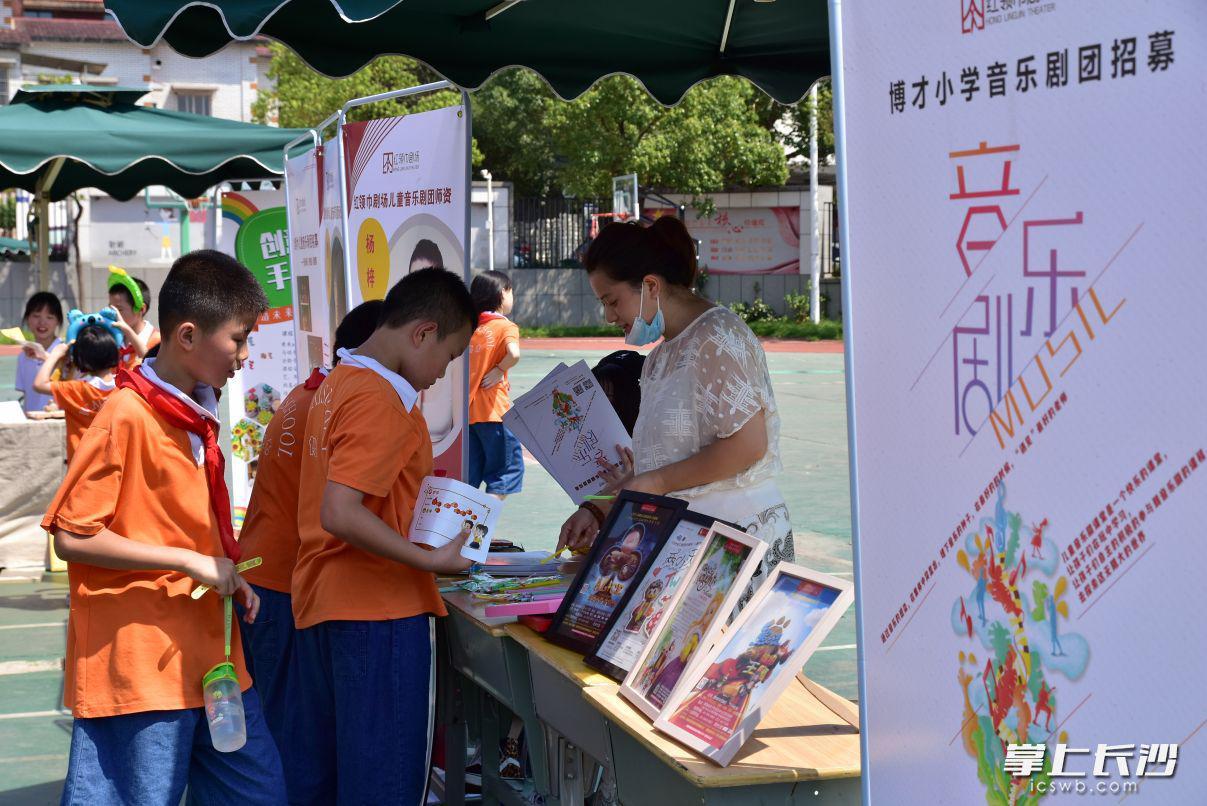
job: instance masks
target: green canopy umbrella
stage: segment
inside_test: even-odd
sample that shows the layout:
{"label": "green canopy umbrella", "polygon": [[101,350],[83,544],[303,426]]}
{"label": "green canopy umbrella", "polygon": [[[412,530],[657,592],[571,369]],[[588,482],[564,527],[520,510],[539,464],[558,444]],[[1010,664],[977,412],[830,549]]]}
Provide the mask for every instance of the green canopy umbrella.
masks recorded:
{"label": "green canopy umbrella", "polygon": [[46,205],[85,187],[94,187],[120,200],[128,200],[150,185],[163,185],[185,198],[199,197],[216,184],[229,179],[272,179],[283,174],[283,147],[308,130],[277,128],[137,105],[147,89],[77,85],[49,85],[20,89],[9,105],[0,107],[0,188],[20,188],[34,193],[39,210],[38,251],[40,286],[45,288],[48,233]]}
{"label": "green canopy umbrella", "polygon": [[176,51],[189,56],[206,56],[235,40],[264,36],[283,42],[315,69],[330,76],[346,76],[382,54],[402,54],[421,60],[458,85],[474,89],[503,67],[522,65],[539,72],[562,98],[575,98],[603,76],[622,72],[635,76],[660,103],[673,104],[696,82],[718,75],[744,76],[781,103],[797,102],[816,79],[830,73],[827,0],[616,0],[591,4],[566,0],[203,0],[106,0],[107,9],[134,42],[148,48],[162,38]]}

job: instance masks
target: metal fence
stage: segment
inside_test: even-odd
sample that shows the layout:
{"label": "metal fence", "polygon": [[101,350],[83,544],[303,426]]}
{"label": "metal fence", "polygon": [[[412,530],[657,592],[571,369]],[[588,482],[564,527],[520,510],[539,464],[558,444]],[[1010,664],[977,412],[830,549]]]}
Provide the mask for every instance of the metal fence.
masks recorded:
{"label": "metal fence", "polygon": [[[0,207],[7,208],[11,205],[11,220],[0,222],[0,233],[18,240],[36,240],[37,233],[30,228],[30,214],[33,203],[33,195],[19,190],[0,194]],[[69,231],[71,218],[69,199],[49,204],[49,226],[50,256],[52,260],[65,260],[69,251],[70,241]]]}
{"label": "metal fence", "polygon": [[836,277],[840,275],[841,264],[838,233],[838,224],[836,205],[831,202],[823,202],[819,210],[820,238],[820,253],[822,257],[822,276],[831,277]]}
{"label": "metal fence", "polygon": [[582,255],[590,241],[593,220],[610,208],[610,202],[598,199],[533,198],[516,198],[513,207],[513,268],[570,268],[581,267]]}

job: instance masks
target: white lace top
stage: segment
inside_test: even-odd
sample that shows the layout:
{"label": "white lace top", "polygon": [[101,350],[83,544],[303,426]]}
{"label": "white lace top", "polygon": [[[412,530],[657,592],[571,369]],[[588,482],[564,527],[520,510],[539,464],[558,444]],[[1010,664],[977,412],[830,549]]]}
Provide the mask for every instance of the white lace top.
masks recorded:
{"label": "white lace top", "polygon": [[641,379],[641,403],[633,437],[636,472],[642,473],[689,458],[702,448],[735,433],[762,409],[765,413],[768,451],[754,465],[736,476],[672,494],[678,497],[696,498],[709,493],[749,488],[775,478],[782,469],[778,446],[780,421],[762,345],[744,321],[729,309],[718,305],[702,314],[676,337],[655,347],[645,361]]}

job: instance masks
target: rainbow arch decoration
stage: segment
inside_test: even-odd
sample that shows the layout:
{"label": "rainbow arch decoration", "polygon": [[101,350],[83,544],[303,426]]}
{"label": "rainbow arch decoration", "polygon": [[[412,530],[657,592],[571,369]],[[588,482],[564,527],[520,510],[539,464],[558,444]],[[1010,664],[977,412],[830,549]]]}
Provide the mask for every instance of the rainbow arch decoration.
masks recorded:
{"label": "rainbow arch decoration", "polygon": [[242,226],[246,220],[259,210],[255,204],[243,195],[232,192],[222,194],[222,216],[232,222],[237,226]]}

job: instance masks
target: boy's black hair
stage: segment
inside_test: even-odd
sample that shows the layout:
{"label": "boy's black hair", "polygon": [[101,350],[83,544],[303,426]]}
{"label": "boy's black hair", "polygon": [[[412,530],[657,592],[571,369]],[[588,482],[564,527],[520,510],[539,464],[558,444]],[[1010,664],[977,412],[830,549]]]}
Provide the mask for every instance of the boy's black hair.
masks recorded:
{"label": "boy's black hair", "polygon": [[338,353],[340,349],[354,349],[360,346],[370,337],[376,328],[384,303],[380,300],[369,300],[357,306],[347,313],[336,329],[335,335],[333,364],[339,362]]}
{"label": "boy's black hair", "polygon": [[409,261],[408,266],[414,265],[416,261],[423,260],[431,265],[426,268],[445,268],[443,258],[438,246],[432,241],[428,239],[421,239],[416,243]]}
{"label": "boy's black hair", "polygon": [[397,328],[416,320],[427,320],[436,322],[438,335],[442,338],[468,326],[472,329],[478,320],[470,293],[458,275],[441,268],[427,268],[406,275],[387,293],[379,318],[378,327]]}
{"label": "boy's black hair", "polygon": [[478,314],[489,311],[497,311],[502,304],[503,294],[507,291],[512,289],[512,284],[508,275],[500,271],[490,270],[475,276],[471,284],[471,295],[473,299],[475,309]]}
{"label": "boy's black hair", "polygon": [[[151,302],[151,294],[148,286],[141,278],[131,277],[130,279],[134,281],[140,290],[143,300],[145,308],[141,313],[145,316],[150,312]],[[115,284],[109,288],[109,294],[118,294],[126,299],[132,310],[134,309],[134,301],[129,289],[124,286],[119,284]]]}
{"label": "boy's black hair", "polygon": [[268,308],[268,301],[264,291],[254,275],[233,257],[215,250],[197,250],[176,259],[161,289],[160,325],[165,341],[169,341],[176,328],[186,322],[192,322],[203,331],[212,331],[231,320],[252,321]]}
{"label": "boy's black hair", "polygon": [[47,291],[39,291],[30,296],[26,303],[25,309],[22,319],[23,323],[33,313],[44,308],[48,309],[51,314],[57,318],[61,325],[64,321],[63,309],[61,301],[54,293]]}
{"label": "boy's black hair", "polygon": [[591,370],[611,402],[627,432],[632,435],[640,409],[640,378],[645,359],[643,355],[635,351],[623,350],[608,354]]}
{"label": "boy's black hair", "polygon": [[83,326],[79,331],[70,351],[70,360],[77,369],[86,374],[99,375],[115,369],[119,363],[119,349],[112,333],[104,326],[97,324]]}

